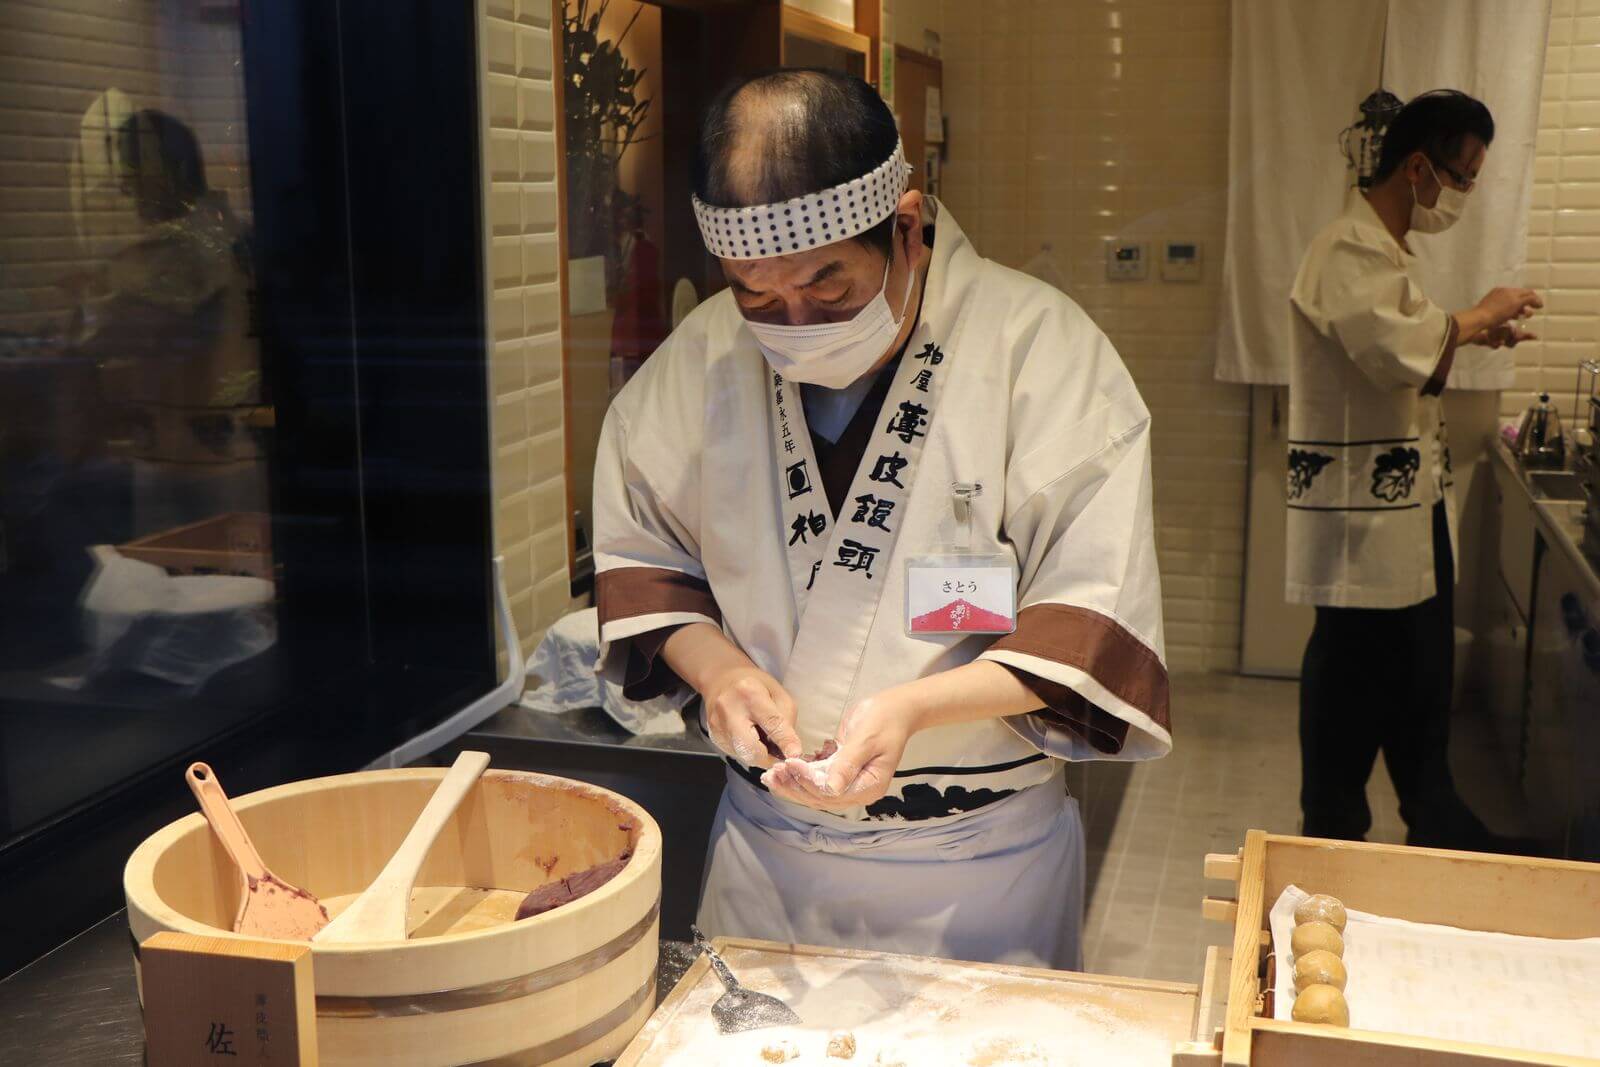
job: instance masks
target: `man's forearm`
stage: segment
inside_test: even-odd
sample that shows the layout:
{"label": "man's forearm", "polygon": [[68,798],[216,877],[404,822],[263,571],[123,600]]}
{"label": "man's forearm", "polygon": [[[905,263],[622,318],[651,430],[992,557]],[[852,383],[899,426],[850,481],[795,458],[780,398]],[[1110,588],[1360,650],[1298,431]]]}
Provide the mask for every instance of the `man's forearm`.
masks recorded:
{"label": "man's forearm", "polygon": [[679,627],[662,646],[661,655],[676,674],[697,691],[704,695],[711,680],[730,670],[755,667],[754,662],[717,627],[703,622],[694,622]]}
{"label": "man's forearm", "polygon": [[1494,316],[1488,311],[1478,305],[1453,313],[1459,343],[1470,343],[1471,339],[1499,323]]}
{"label": "man's forearm", "polygon": [[914,731],[945,725],[1020,715],[1044,708],[1043,701],[1009,669],[998,663],[980,660],[898,686],[882,695],[902,703],[911,719]]}

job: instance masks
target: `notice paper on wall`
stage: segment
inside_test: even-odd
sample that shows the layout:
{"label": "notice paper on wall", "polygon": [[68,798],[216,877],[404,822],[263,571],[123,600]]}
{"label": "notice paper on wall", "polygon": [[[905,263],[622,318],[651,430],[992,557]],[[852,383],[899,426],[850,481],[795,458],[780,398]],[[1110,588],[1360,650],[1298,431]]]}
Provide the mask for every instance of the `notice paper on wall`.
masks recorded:
{"label": "notice paper on wall", "polygon": [[[1600,938],[1563,940],[1478,931],[1406,921],[1348,909],[1344,957],[1349,982],[1345,991],[1352,1028],[1574,1056],[1600,1057],[1600,1013],[1595,1012],[1595,990],[1600,988]],[[1291,945],[1295,907],[1310,895],[1294,885],[1286,887],[1269,914],[1276,961],[1275,1016],[1288,1021],[1295,997]]]}
{"label": "notice paper on wall", "polygon": [[925,91],[924,140],[931,143],[941,143],[944,139],[943,117],[941,88],[936,85],[928,85]]}

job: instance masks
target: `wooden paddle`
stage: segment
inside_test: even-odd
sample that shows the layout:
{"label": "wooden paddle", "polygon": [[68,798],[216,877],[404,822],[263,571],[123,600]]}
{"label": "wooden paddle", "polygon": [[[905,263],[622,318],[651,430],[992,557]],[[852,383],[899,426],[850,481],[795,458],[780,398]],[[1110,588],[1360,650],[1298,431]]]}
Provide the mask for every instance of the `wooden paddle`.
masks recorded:
{"label": "wooden paddle", "polygon": [[195,762],[186,771],[186,779],[213,831],[240,871],[242,884],[239,908],[232,927],[235,932],[256,937],[289,940],[309,940],[329,922],[326,910],[312,894],[279,878],[268,869],[245,831],[213,771],[204,762]]}
{"label": "wooden paddle", "polygon": [[312,938],[318,942],[355,942],[402,941],[407,938],[407,915],[411,893],[421,866],[434,842],[461,802],[489,764],[489,754],[463,750],[442,780],[402,843],[373,882],[335,918]]}

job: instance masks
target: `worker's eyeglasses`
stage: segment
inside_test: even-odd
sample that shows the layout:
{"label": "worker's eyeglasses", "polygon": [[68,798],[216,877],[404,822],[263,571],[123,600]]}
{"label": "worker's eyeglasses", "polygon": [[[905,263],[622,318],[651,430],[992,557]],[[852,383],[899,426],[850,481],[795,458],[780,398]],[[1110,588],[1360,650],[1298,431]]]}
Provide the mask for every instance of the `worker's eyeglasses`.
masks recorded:
{"label": "worker's eyeglasses", "polygon": [[1471,192],[1476,183],[1476,179],[1463,174],[1447,164],[1441,163],[1435,163],[1437,169],[1447,175],[1460,192]]}

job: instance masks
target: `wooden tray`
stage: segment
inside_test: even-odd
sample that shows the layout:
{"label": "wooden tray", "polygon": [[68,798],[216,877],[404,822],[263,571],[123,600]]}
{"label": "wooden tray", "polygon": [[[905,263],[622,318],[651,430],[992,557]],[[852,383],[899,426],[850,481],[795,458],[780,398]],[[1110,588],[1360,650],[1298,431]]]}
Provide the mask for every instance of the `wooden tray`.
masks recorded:
{"label": "wooden tray", "polygon": [[[845,1019],[809,1019],[805,1003],[793,995],[795,975],[838,972],[871,985],[879,976],[905,986],[933,972],[971,985],[979,996],[1016,998],[1017,1010],[1006,1015],[1010,1029],[1023,1040],[1030,1016],[1037,1016],[1047,999],[1087,1006],[1097,1017],[1136,1034],[1147,1046],[1159,1038],[1165,1050],[1155,1062],[1166,1064],[1175,1045],[1195,1035],[1202,993],[1196,985],[1128,979],[1000,965],[961,963],[854,950],[791,945],[755,940],[718,938],[715,943],[740,979],[754,988],[784,997],[807,1019],[806,1033],[818,1045],[834,1025],[861,1035],[861,1050],[853,1061],[831,1060],[807,1053],[795,1067],[808,1063],[873,1064],[879,1049],[872,1041],[871,1024]],[[687,1026],[696,1026],[722,988],[703,957],[696,961],[618,1060],[617,1067],[660,1067],[667,1064],[712,1065],[676,1039]],[[1002,1048],[973,1062],[1045,1062],[1020,1053],[1017,1061],[1008,1060]],[[781,1031],[761,1031],[775,1040]],[[752,1065],[762,1067],[759,1055],[752,1056]]]}
{"label": "wooden tray", "polygon": [[221,514],[201,521],[165,530],[117,546],[117,551],[125,557],[160,566],[175,575],[232,575],[274,580],[270,516],[264,513],[239,512]]}
{"label": "wooden tray", "polygon": [[[1233,921],[1234,933],[1225,1022],[1209,1062],[1227,1067],[1505,1067],[1536,1064],[1551,1067],[1600,1067],[1600,1060],[1518,1050],[1502,1047],[1270,1019],[1263,996],[1265,960],[1270,956],[1269,911],[1287,885],[1338,896],[1349,908],[1416,922],[1548,938],[1600,937],[1600,865],[1574,862],[1272,835],[1252,829],[1239,856],[1207,856],[1206,876],[1238,881],[1237,900],[1207,899],[1203,910],[1208,917]],[[1198,1047],[1190,1047],[1188,1064],[1207,1063]]]}

